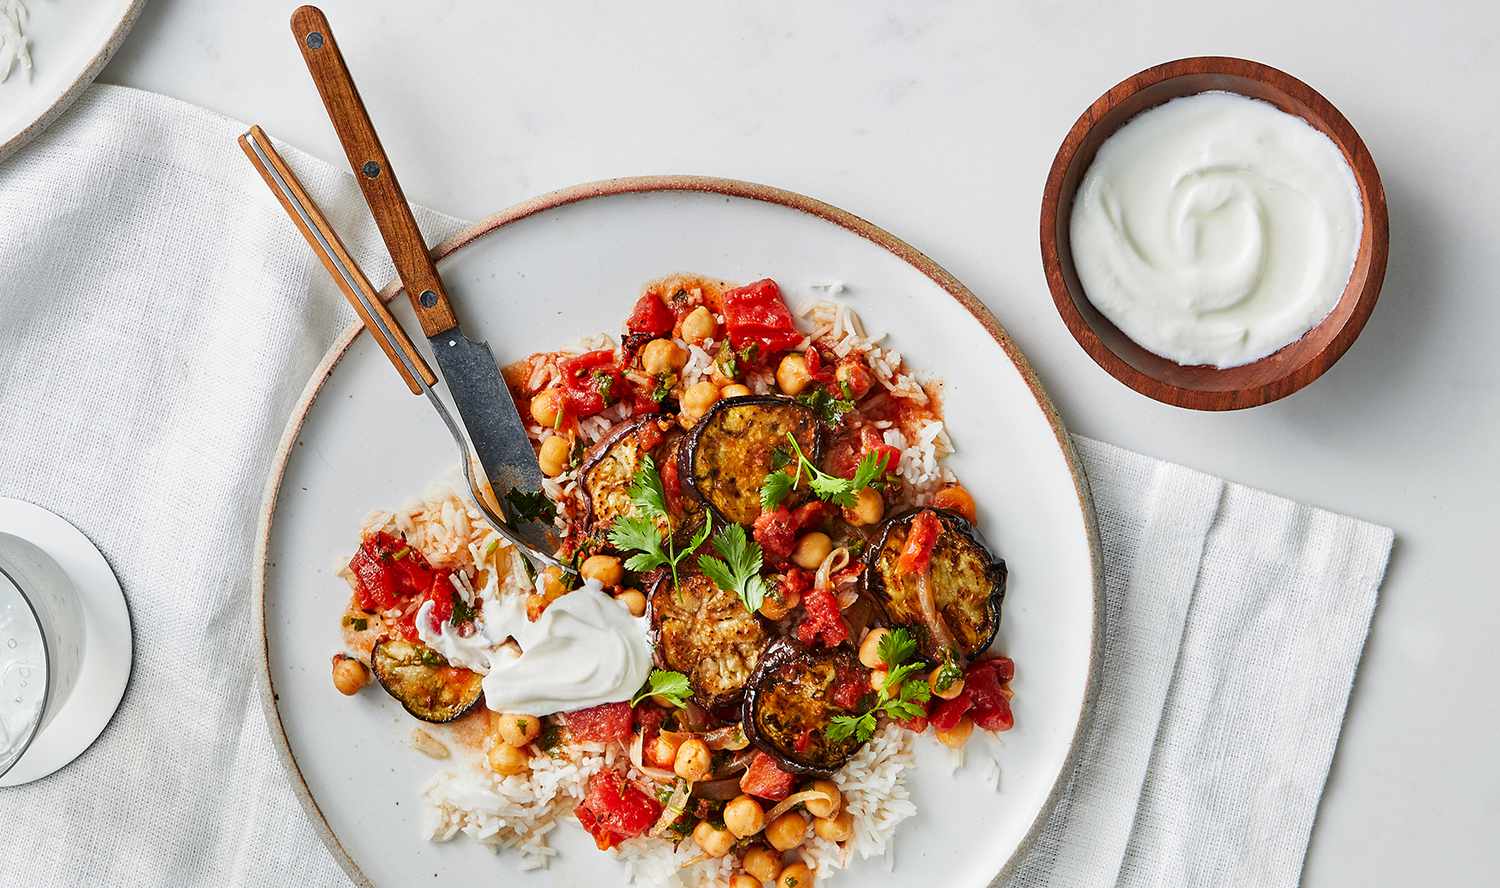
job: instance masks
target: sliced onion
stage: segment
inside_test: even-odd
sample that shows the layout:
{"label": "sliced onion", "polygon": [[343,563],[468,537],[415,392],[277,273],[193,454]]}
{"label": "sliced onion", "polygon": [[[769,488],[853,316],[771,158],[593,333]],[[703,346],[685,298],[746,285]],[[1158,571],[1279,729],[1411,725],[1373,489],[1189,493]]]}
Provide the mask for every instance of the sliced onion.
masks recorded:
{"label": "sliced onion", "polygon": [[692,793],[692,785],[685,780],[679,778],[656,823],[650,828],[648,835],[654,837],[659,835],[671,827],[685,813],[689,799]]}
{"label": "sliced onion", "polygon": [[952,633],[937,608],[930,581],[930,565],[915,575],[917,596],[924,622],[938,650],[952,649],[956,647]]}
{"label": "sliced onion", "polygon": [[775,805],[765,816],[765,821],[769,823],[799,804],[811,800],[820,799],[832,803],[833,799],[825,792],[810,789],[794,793]]}
{"label": "sliced onion", "polygon": [[628,750],[629,758],[633,766],[642,774],[657,782],[672,782],[678,779],[675,773],[663,769],[645,766],[643,762],[644,731],[635,733]]}
{"label": "sliced onion", "polygon": [[832,574],[844,568],[850,560],[850,554],[848,548],[840,546],[834,549],[825,558],[817,569],[814,584],[815,589],[829,586]]}
{"label": "sliced onion", "polygon": [[706,745],[713,750],[725,750],[736,751],[744,749],[750,744],[741,724],[737,723],[705,733],[702,738]]}

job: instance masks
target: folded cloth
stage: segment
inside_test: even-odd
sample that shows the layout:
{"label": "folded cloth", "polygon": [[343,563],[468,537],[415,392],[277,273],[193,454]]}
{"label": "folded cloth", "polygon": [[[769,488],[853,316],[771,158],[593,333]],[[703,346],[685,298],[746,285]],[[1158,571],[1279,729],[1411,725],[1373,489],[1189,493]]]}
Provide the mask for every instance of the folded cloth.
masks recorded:
{"label": "folded cloth", "polygon": [[[250,577],[256,505],[284,421],[319,357],[354,316],[233,142],[245,126],[161,96],[97,85],[45,134],[0,166],[0,493],[41,503],[78,525],[104,551],[129,597],[137,639],[132,683],[112,724],[81,759],[47,779],[0,793],[0,885],[347,885],[348,881],[301,812],[277,761],[254,689]],[[1093,487],[1104,553],[1109,620],[1098,709],[1064,797],[1010,881],[1014,886],[1294,885],[1391,543],[1391,532],[1082,438],[1076,439]],[[295,150],[282,151],[374,281],[392,273],[351,177]],[[418,211],[429,242],[460,229],[458,220]]]}

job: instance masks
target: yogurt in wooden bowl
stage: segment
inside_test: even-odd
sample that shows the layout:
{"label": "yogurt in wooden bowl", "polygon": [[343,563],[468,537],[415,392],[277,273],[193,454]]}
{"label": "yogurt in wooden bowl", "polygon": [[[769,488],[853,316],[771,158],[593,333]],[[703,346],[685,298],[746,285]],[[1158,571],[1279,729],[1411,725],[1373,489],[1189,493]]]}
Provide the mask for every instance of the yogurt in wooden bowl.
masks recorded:
{"label": "yogurt in wooden bowl", "polygon": [[1079,118],[1054,159],[1044,194],[1041,233],[1043,262],[1055,303],[1072,333],[1099,365],[1135,390],[1166,403],[1197,409],[1235,409],[1267,403],[1309,384],[1347,350],[1373,308],[1385,270],[1388,231],[1384,195],[1372,158],[1350,124],[1319,93],[1287,74],[1259,63],[1232,58],[1192,58],[1160,65],[1129,78],[1106,93]]}

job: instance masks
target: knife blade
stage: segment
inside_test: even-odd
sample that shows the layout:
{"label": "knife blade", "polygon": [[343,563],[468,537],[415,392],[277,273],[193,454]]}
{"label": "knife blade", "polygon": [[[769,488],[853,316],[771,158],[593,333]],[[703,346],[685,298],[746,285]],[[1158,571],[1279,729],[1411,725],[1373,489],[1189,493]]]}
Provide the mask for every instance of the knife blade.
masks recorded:
{"label": "knife blade", "polygon": [[517,509],[517,494],[535,496],[542,493],[542,476],[522,422],[487,343],[468,339],[462,331],[431,255],[337,44],[325,14],[314,6],[302,6],[293,12],[290,26],[405,290],[470,439],[470,443],[513,532],[544,553],[554,548],[546,535],[551,525],[529,520]]}

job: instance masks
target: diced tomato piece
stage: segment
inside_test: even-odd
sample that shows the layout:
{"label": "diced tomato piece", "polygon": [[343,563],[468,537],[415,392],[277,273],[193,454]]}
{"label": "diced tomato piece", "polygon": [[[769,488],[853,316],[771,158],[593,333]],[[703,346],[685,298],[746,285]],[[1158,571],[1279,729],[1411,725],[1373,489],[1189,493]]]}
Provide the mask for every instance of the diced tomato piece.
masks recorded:
{"label": "diced tomato piece", "polygon": [[861,698],[871,691],[869,671],[862,668],[840,668],[830,692],[830,700],[836,705],[847,710],[857,709]]}
{"label": "diced tomato piece", "polygon": [[433,601],[433,608],[430,615],[432,631],[437,631],[442,624],[451,620],[454,612],[454,599],[455,591],[450,579],[451,571],[442,570],[435,573],[432,585],[424,599]]}
{"label": "diced tomato piece", "polygon": [[[810,378],[816,382],[825,383],[832,381],[834,372],[833,364],[823,357],[816,347],[810,346],[804,350],[804,358]],[[839,397],[841,393],[835,389],[828,392],[835,397]]]}
{"label": "diced tomato piece", "polygon": [[827,504],[818,500],[812,500],[796,509],[793,513],[793,519],[797,533],[802,533],[820,526],[827,520],[829,509]]}
{"label": "diced tomato piece", "polygon": [[821,586],[809,590],[802,598],[804,617],[795,632],[799,640],[808,645],[819,643],[831,648],[849,639],[849,631],[842,617],[837,599],[828,587]]}
{"label": "diced tomato piece", "polygon": [[931,700],[914,704],[922,707],[924,714],[908,719],[901,719],[896,722],[904,728],[918,734],[926,732],[929,722],[929,718],[928,714],[931,709]]}
{"label": "diced tomato piece", "polygon": [[969,711],[973,706],[972,695],[966,686],[957,696],[950,700],[941,700],[932,710],[929,717],[933,727],[938,730],[951,730]]}
{"label": "diced tomato piece", "polygon": [[661,337],[671,332],[675,321],[674,314],[657,294],[647,292],[638,299],[625,327],[630,333],[645,334],[655,337]]}
{"label": "diced tomato piece", "polygon": [[673,500],[681,496],[682,492],[680,468],[677,451],[674,449],[661,464],[659,472],[664,491],[669,501]]}
{"label": "diced tomato piece", "polygon": [[605,704],[565,713],[563,717],[565,724],[575,739],[591,742],[627,741],[631,738],[633,721],[631,707],[627,702]]}
{"label": "diced tomato piece", "polygon": [[365,537],[348,565],[355,577],[358,602],[362,608],[371,611],[381,611],[400,606],[413,597],[426,592],[432,588],[434,576],[429,564],[419,551],[408,545],[403,538],[384,532],[376,532]]}
{"label": "diced tomato piece", "polygon": [[899,572],[911,574],[921,573],[927,569],[937,539],[941,531],[941,523],[935,513],[924,510],[916,514],[912,519],[906,539],[896,565]]}
{"label": "diced tomato piece", "polygon": [[770,511],[763,511],[755,520],[753,526],[753,537],[761,547],[767,562],[773,565],[779,565],[788,559],[795,547],[797,530],[797,525],[792,512],[784,505]]}
{"label": "diced tomato piece", "polygon": [[798,752],[805,752],[811,745],[812,739],[814,732],[814,728],[806,728],[801,732],[793,743],[794,749]]}
{"label": "diced tomato piece", "polygon": [[723,310],[729,342],[737,350],[752,345],[757,345],[762,353],[782,352],[795,347],[804,337],[796,329],[792,317],[783,300],[777,283],[768,278],[723,293]]}
{"label": "diced tomato piece", "polygon": [[789,591],[794,592],[799,598],[812,588],[813,576],[811,572],[794,567],[789,567],[784,574],[785,585]]}
{"label": "diced tomato piece", "polygon": [[834,373],[838,383],[835,387],[839,395],[848,397],[856,401],[864,397],[873,388],[873,378],[864,358],[855,351],[840,361]]}
{"label": "diced tomato piece", "polygon": [[968,668],[965,679],[965,692],[971,696],[973,703],[972,717],[976,725],[986,730],[1003,731],[1011,729],[1014,725],[1014,718],[1005,684],[1014,676],[1014,663],[1008,658],[1001,657],[977,661]]}
{"label": "diced tomato piece", "polygon": [[584,799],[575,810],[580,823],[594,838],[600,850],[607,850],[620,842],[643,834],[654,824],[661,812],[661,805],[652,797],[630,783],[620,771],[606,768],[595,773],[589,780]]}
{"label": "diced tomato piece", "polygon": [[774,801],[785,799],[792,791],[795,781],[794,776],[780,769],[772,757],[761,751],[757,751],[740,783],[741,790],[746,794]]}
{"label": "diced tomato piece", "polygon": [[561,366],[563,377],[563,394],[569,413],[577,419],[599,413],[626,393],[624,380],[612,349],[601,349],[572,357],[563,362]]}

